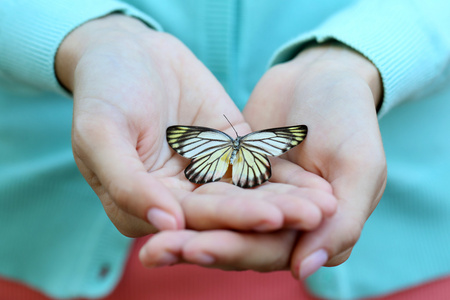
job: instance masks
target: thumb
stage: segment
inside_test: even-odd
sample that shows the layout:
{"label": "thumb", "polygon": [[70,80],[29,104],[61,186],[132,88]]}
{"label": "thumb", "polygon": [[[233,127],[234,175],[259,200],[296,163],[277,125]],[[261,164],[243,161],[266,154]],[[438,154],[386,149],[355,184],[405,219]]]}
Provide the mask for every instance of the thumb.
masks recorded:
{"label": "thumb", "polygon": [[[179,229],[184,227],[184,216],[180,205],[171,192],[164,183],[146,169],[136,149],[135,142],[136,138],[132,137],[126,129],[125,122],[118,116],[111,118],[112,113],[105,116],[101,113],[96,113],[95,117],[84,117],[74,119],[73,134],[73,147],[75,160],[81,172],[96,193],[99,197],[107,214],[113,223],[124,235],[134,237],[151,233],[154,229],[150,224],[161,230],[166,229]],[[155,152],[155,156],[160,154]]]}
{"label": "thumb", "polygon": [[304,233],[300,238],[293,252],[291,263],[291,269],[295,278],[304,279],[311,275],[323,266],[336,266],[346,261],[359,238],[364,221],[350,218],[346,212],[339,208],[335,215],[326,221],[317,229],[313,231]]}
{"label": "thumb", "polygon": [[[295,278],[304,279],[316,271],[323,266],[336,266],[346,261],[350,255],[352,250],[359,238],[364,225],[368,218],[375,208],[384,190],[385,180],[380,180],[376,188],[367,181],[365,185],[359,180],[352,180],[341,178],[341,180],[336,180],[333,184],[335,193],[338,199],[338,208],[335,214],[326,220],[316,229],[301,235],[293,251],[291,259],[291,269]],[[367,186],[371,185],[371,189]]]}

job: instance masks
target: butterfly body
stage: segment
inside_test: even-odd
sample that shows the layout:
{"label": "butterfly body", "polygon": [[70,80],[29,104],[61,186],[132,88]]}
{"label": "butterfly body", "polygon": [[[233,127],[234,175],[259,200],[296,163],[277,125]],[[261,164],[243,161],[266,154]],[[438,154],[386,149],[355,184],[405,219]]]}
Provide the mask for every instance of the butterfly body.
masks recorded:
{"label": "butterfly body", "polygon": [[236,157],[238,150],[239,152],[240,145],[240,141],[242,137],[238,136],[237,137],[233,142],[233,151],[230,158],[230,164],[233,165],[234,160]]}
{"label": "butterfly body", "polygon": [[188,180],[195,183],[206,183],[220,180],[232,164],[232,180],[235,185],[246,188],[257,186],[268,180],[271,176],[271,165],[267,156],[278,156],[301,143],[307,134],[307,127],[302,125],[269,129],[253,132],[243,136],[237,136],[235,140],[227,134],[215,129],[196,126],[168,126],[166,134],[168,144],[179,154],[192,160],[185,170],[185,175]]}

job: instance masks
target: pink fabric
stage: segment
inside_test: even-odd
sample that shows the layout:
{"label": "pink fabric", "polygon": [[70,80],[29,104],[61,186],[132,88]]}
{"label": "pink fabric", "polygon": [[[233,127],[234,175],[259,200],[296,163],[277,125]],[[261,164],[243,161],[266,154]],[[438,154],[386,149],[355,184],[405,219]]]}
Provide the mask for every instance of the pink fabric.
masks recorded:
{"label": "pink fabric", "polygon": [[[180,265],[155,269],[146,269],[140,265],[137,254],[141,246],[147,240],[143,238],[136,240],[122,280],[112,294],[101,300],[121,300],[125,299],[140,300],[156,299],[161,300],[177,299],[190,300],[254,299],[318,300],[318,298],[308,295],[301,283],[293,279],[289,272],[260,273],[248,271],[240,272],[228,272],[187,265]],[[395,300],[450,299],[450,276],[439,280],[428,283],[384,297],[372,298],[372,300]],[[0,299],[52,300],[41,293],[29,288],[22,284],[4,279],[0,279]]]}

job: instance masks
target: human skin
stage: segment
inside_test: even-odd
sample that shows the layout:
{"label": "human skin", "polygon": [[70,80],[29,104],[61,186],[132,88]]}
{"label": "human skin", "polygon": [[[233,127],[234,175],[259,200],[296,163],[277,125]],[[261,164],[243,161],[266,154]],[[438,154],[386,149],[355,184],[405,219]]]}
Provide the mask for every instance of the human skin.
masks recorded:
{"label": "human skin", "polygon": [[[324,218],[333,214],[336,208],[336,198],[332,195],[330,185],[321,177],[305,171],[293,163],[281,162],[289,168],[277,168],[277,174],[272,182],[251,190],[246,190],[224,182],[208,184],[200,186],[187,181],[183,172],[188,162],[170,149],[165,138],[166,127],[177,124],[209,126],[232,134],[232,129],[222,115],[226,115],[242,135],[252,130],[218,81],[182,43],[170,35],[154,31],[136,19],[120,15],[111,15],[106,17],[88,22],[75,30],[65,38],[57,53],[55,67],[58,80],[74,95],[74,110],[72,140],[75,160],[84,177],[98,195],[108,216],[121,233],[132,237],[141,236],[161,230],[189,228],[199,230],[222,228],[242,230],[271,231],[286,228],[309,230],[318,226]],[[292,174],[293,169],[302,180],[296,185],[284,183]]]}
{"label": "human skin", "polygon": [[[197,263],[227,269],[250,269],[267,271],[291,268],[295,277],[299,277],[299,265],[318,249],[324,249],[328,266],[344,261],[356,240],[365,221],[377,203],[384,187],[385,161],[376,120],[375,103],[379,97],[369,84],[373,79],[372,72],[355,72],[348,66],[346,85],[331,87],[323,84],[342,77],[338,63],[335,69],[301,61],[302,54],[290,62],[270,69],[257,86],[242,115],[214,77],[181,42],[167,34],[155,32],[137,20],[119,14],[84,23],[64,40],[57,54],[55,68],[59,80],[74,96],[73,146],[75,160],[81,172],[99,197],[109,218],[123,235],[135,237],[163,230],[152,238],[142,249],[140,257],[145,266],[155,266],[183,262]],[[307,124],[310,130],[304,144],[290,151],[287,157],[272,160],[274,173],[270,182],[248,191],[223,182],[198,186],[187,181],[182,173],[188,162],[174,153],[165,142],[165,129],[170,125],[202,125],[233,133],[221,114],[226,114],[241,135],[257,129],[294,124]],[[358,55],[362,66],[368,63]],[[292,80],[302,75],[305,81]],[[314,53],[314,48],[302,53]]]}
{"label": "human skin", "polygon": [[[276,231],[271,234],[241,233],[224,231],[186,232],[164,232],[155,236],[143,250],[150,259],[146,260],[147,265],[160,265],[164,262],[186,262],[226,269],[252,269],[260,271],[268,271],[290,268],[295,278],[304,279],[323,265],[334,266],[342,263],[347,259],[359,237],[364,224],[379,202],[386,184],[386,162],[377,119],[376,109],[382,96],[381,80],[377,70],[368,60],[352,50],[343,46],[329,44],[312,47],[301,52],[295,59],[269,69],[255,88],[244,111],[245,120],[256,130],[269,126],[280,126],[302,122],[309,126],[308,136],[303,145],[289,152],[286,159],[325,179],[331,184],[333,193],[338,200],[338,210],[332,217],[325,219],[317,229],[300,232],[293,230]],[[297,177],[288,182],[296,185]]]}
{"label": "human skin", "polygon": [[256,87],[244,112],[245,119],[256,129],[266,125],[275,126],[284,122],[290,123],[302,120],[309,125],[310,136],[303,147],[288,153],[288,160],[300,165],[306,170],[321,176],[329,182],[338,201],[338,212],[323,222],[319,228],[301,235],[292,255],[291,268],[297,278],[301,263],[310,255],[321,249],[325,250],[328,257],[326,265],[331,266],[340,264],[346,260],[359,237],[364,224],[377,205],[384,191],[386,182],[386,163],[376,111],[382,96],[381,78],[375,66],[363,56],[342,45],[330,44],[314,47],[304,50],[293,60],[285,64],[279,65],[269,70]]}

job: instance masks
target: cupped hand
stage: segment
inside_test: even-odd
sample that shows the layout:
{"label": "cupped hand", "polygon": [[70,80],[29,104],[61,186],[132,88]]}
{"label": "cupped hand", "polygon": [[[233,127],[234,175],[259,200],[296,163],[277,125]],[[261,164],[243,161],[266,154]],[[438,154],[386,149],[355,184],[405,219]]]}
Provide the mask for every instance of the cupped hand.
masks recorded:
{"label": "cupped hand", "polygon": [[[165,136],[166,128],[171,125],[202,125],[222,130],[232,135],[233,131],[222,115],[226,114],[241,135],[248,133],[250,128],[237,108],[216,79],[182,43],[170,35],[153,31],[138,20],[120,15],[112,15],[86,23],[75,30],[63,41],[56,58],[56,72],[61,83],[74,94],[73,143],[74,157],[80,171],[99,197],[107,214],[119,231],[128,236],[142,236],[159,230],[189,228],[197,229],[228,228],[243,230],[270,231],[285,227],[308,229],[317,228],[324,216],[333,214],[336,205],[328,184],[317,175],[305,173],[305,184],[298,186],[280,183],[264,185],[250,192],[227,183],[211,183],[200,187],[189,182],[182,173],[188,162],[169,148]],[[292,211],[305,211],[294,215]],[[299,167],[296,172],[303,172]]]}
{"label": "cupped hand", "polygon": [[[319,228],[302,234],[292,254],[291,268],[295,276],[305,277],[322,265],[331,266],[338,265],[347,259],[359,237],[364,224],[377,205],[384,191],[386,180],[386,162],[377,117],[376,109],[382,96],[381,79],[375,66],[363,56],[344,46],[325,45],[306,49],[290,62],[278,65],[269,70],[256,87],[244,112],[246,119],[254,129],[258,129],[268,125],[275,126],[301,122],[307,124],[309,128],[308,137],[303,146],[288,153],[287,159],[301,166],[307,171],[319,175],[329,182],[338,201],[337,213],[324,221]],[[294,179],[288,183],[297,184]]]}
{"label": "cupped hand", "polygon": [[[381,84],[378,72],[370,62],[355,52],[344,47],[325,45],[307,49],[290,62],[272,67],[260,81],[253,93],[244,111],[246,119],[254,129],[299,124],[307,124],[309,129],[308,135],[302,146],[291,150],[284,158],[277,162],[277,172],[271,181],[298,186],[303,185],[309,176],[315,175],[325,179],[332,187],[331,191],[338,200],[337,212],[322,222],[319,227],[311,230],[284,230],[264,234],[247,232],[211,231],[200,232],[188,231],[172,231],[159,233],[144,246],[141,252],[141,259],[146,266],[156,266],[185,262],[226,269],[251,269],[261,271],[281,270],[290,268],[295,278],[304,278],[316,271],[321,265],[332,266],[345,262],[358,239],[365,222],[377,205],[384,190],[386,179],[386,163],[377,120],[376,107],[381,97]],[[296,210],[294,214],[302,211]]]}

